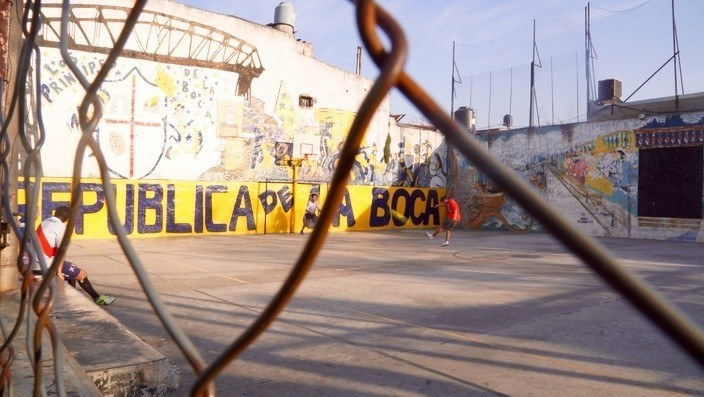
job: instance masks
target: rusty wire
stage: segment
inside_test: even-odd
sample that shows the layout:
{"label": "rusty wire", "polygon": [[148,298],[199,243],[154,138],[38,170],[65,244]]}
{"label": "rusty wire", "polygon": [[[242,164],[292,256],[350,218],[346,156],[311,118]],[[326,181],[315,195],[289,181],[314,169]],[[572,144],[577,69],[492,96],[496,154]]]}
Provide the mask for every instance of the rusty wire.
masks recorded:
{"label": "rusty wire", "polygon": [[[545,201],[542,196],[469,136],[430,98],[424,90],[407,75],[403,72],[398,86],[399,90],[444,134],[448,142],[458,150],[540,222],[560,241],[612,287],[622,295],[637,309],[648,318],[702,365],[704,365],[704,334],[700,328],[683,313],[643,280],[638,279],[617,263],[604,247],[578,230]],[[376,64],[382,66],[388,56],[376,35],[363,35],[364,43]]]}
{"label": "rusty wire", "polygon": [[545,201],[539,194],[497,160],[481,146],[467,137],[459,127],[453,123],[419,86],[408,77],[404,75],[399,88],[435,126],[441,129],[450,143],[455,146],[484,173],[500,186],[539,221],[560,241],[612,287],[622,295],[637,309],[648,318],[702,365],[704,365],[704,333],[696,324],[645,281],[635,277],[617,263],[604,247],[578,230]]}
{"label": "rusty wire", "polygon": [[[363,102],[346,138],[339,162],[332,177],[331,184],[320,216],[312,233],[292,270],[280,289],[253,324],[218,357],[197,380],[191,392],[192,397],[202,395],[204,387],[215,379],[220,372],[252,343],[269,326],[288,303],[309,271],[323,243],[334,215],[342,200],[351,170],[365,133],[377,107],[381,104],[385,96],[399,81],[407,55],[407,44],[401,29],[392,19],[384,18],[379,20],[379,25],[390,38],[394,52],[380,64],[381,74],[372,87]],[[374,30],[377,24],[375,9],[379,10],[371,0],[361,1],[357,9],[357,21],[360,31]]]}
{"label": "rusty wire", "polygon": [[[102,107],[97,92],[123,48],[147,0],[137,0],[127,18],[119,38],[93,81],[89,82],[68,55],[70,1],[64,0],[62,5],[61,52],[64,61],[86,91],[78,113],[82,135],[75,154],[71,196],[71,214],[59,252],[50,267],[44,262],[43,255],[36,255],[45,274],[54,274],[65,256],[74,230],[81,198],[81,167],[86,149],[90,149],[99,167],[110,221],[121,247],[157,316],[178,346],[198,377],[191,391],[192,396],[214,395],[213,383],[219,374],[265,331],[289,302],[307,274],[324,242],[336,208],[340,205],[351,168],[373,114],[391,88],[398,87],[445,136],[448,142],[500,186],[600,276],[697,360],[704,365],[704,336],[698,327],[647,284],[631,275],[618,265],[603,247],[584,235],[563,218],[536,192],[461,130],[403,70],[407,52],[407,44],[402,31],[393,18],[371,0],[355,1],[357,24],[365,45],[382,72],[361,106],[348,135],[318,222],[292,270],[277,293],[255,321],[224,351],[208,366],[187,335],[183,333],[155,290],[143,265],[120,222],[106,161],[92,133],[102,117]],[[30,79],[32,56],[34,52],[35,89],[40,85],[39,54],[35,45],[41,2],[29,0],[25,6],[22,23],[25,39],[20,54],[15,82],[15,94],[11,97],[7,120],[3,119],[0,132],[1,162],[4,183],[2,200],[5,218],[12,220],[13,229],[19,236],[19,228],[10,210],[7,188],[11,166],[7,161],[10,150],[8,128],[16,106],[19,110],[18,125],[20,142],[28,155],[24,170],[25,182],[33,178],[40,187],[42,172],[39,157],[44,137],[41,115],[41,96],[34,92],[35,103],[27,103],[24,86]],[[55,277],[46,277],[34,293],[28,283],[31,270],[20,259],[25,251],[32,255],[31,245],[40,253],[34,229],[39,188],[28,190],[25,218],[27,227],[22,237],[18,267],[23,276],[20,310],[15,325],[0,349],[0,380],[3,392],[11,390],[11,364],[14,358],[12,342],[23,319],[26,303],[33,295],[33,309],[38,318],[31,331],[32,318],[28,315],[28,335],[33,334],[35,387],[34,395],[45,395],[41,375],[41,346],[43,331],[47,332],[54,348],[54,365],[58,395],[65,395],[57,348],[58,336],[49,317],[55,298]],[[25,121],[29,109],[35,109],[39,139],[33,146],[28,139]],[[377,25],[391,41],[391,51],[387,53],[377,35]]]}
{"label": "rusty wire", "polygon": [[[12,118],[17,107],[17,130],[22,145],[28,155],[24,170],[25,181],[29,181],[31,176],[39,182],[41,177],[41,163],[39,155],[43,142],[44,133],[42,120],[40,115],[33,120],[39,130],[39,138],[34,145],[29,141],[27,132],[28,110],[35,109],[39,114],[41,108],[38,102],[32,107],[27,96],[27,82],[31,81],[32,61],[33,53],[35,62],[34,72],[39,76],[39,52],[35,41],[40,27],[39,11],[41,2],[27,2],[22,15],[20,25],[25,37],[20,50],[13,94],[7,114],[8,118],[3,120],[0,136],[2,137],[3,173],[3,217],[8,220],[16,234],[19,235],[19,227],[9,204],[8,177],[12,175],[10,166],[7,161],[11,152],[8,131]],[[18,269],[24,276],[21,288],[18,315],[10,335],[4,335],[5,339],[0,350],[0,355],[7,352],[8,358],[1,378],[3,392],[12,393],[12,385],[9,368],[14,358],[13,342],[23,321],[30,298],[29,287],[31,268],[21,261],[23,253],[32,240],[38,245],[35,232],[31,228],[25,230],[22,239],[20,254],[17,261]],[[33,331],[28,328],[26,334],[27,350],[34,353],[30,358],[35,378],[34,387],[34,395],[42,395],[46,394],[42,384],[41,341],[41,329],[47,326],[46,321],[34,327]],[[28,222],[33,222],[36,216],[34,212],[38,202],[38,193],[36,189],[29,194],[25,216]],[[54,293],[56,284],[54,280],[45,280],[45,285],[49,290],[49,302]],[[55,360],[53,366],[55,375],[59,380],[62,370],[62,365],[60,361]],[[57,394],[65,395],[63,382],[57,384]],[[53,327],[48,326],[52,342],[57,339]],[[39,265],[46,271],[46,264],[42,256]],[[35,85],[36,91],[33,97],[38,98],[39,87]],[[40,344],[36,344],[38,333]],[[35,299],[35,303],[41,303],[39,299]],[[27,317],[28,323],[31,323],[31,318]],[[34,339],[29,339],[33,333]]]}

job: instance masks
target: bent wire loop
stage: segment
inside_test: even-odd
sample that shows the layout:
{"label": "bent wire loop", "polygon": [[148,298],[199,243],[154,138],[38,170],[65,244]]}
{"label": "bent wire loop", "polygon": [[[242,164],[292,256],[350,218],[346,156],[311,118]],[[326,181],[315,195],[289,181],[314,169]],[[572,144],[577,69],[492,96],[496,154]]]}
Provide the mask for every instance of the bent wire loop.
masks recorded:
{"label": "bent wire loop", "polygon": [[[76,223],[81,197],[81,169],[86,149],[90,149],[99,167],[109,218],[120,245],[159,319],[195,372],[197,378],[191,390],[193,396],[214,395],[214,382],[220,373],[262,334],[289,302],[307,274],[324,242],[334,215],[342,200],[349,175],[367,128],[376,110],[391,89],[396,87],[444,134],[451,152],[454,147],[527,210],[560,241],[617,291],[704,366],[704,334],[696,325],[652,288],[623,269],[600,244],[584,235],[563,218],[533,189],[476,142],[469,138],[403,70],[408,48],[404,34],[395,20],[371,0],[355,0],[357,25],[365,45],[381,72],[362,104],[349,132],[318,222],[287,278],[257,319],[210,364],[206,363],[190,339],[181,329],[157,293],[142,263],[119,220],[108,168],[104,155],[92,134],[102,117],[102,105],[97,92],[123,49],[147,1],[137,0],[126,19],[118,40],[92,82],[88,81],[68,53],[70,2],[63,0],[62,7],[60,47],[63,60],[86,91],[79,110],[79,119],[82,135],[75,153],[71,197],[71,212],[64,239],[51,266],[45,265],[42,254],[37,258],[46,274],[53,274],[65,257]],[[0,132],[1,166],[3,173],[2,203],[5,219],[9,219],[16,235],[21,234],[10,208],[9,196],[10,146],[8,128],[16,106],[18,110],[17,124],[22,147],[28,154],[24,169],[25,182],[33,179],[39,187],[42,174],[39,155],[45,135],[41,119],[40,68],[38,49],[35,44],[40,23],[41,1],[26,2],[22,18],[17,15],[18,23],[22,24],[25,40],[21,48],[14,89],[8,112],[0,112],[2,125]],[[12,390],[11,366],[14,359],[13,341],[23,320],[30,298],[37,320],[33,330],[28,329],[27,336],[32,335],[35,396],[46,394],[42,381],[42,339],[44,330],[48,333],[54,349],[54,367],[58,395],[65,395],[57,349],[58,336],[49,316],[54,305],[56,280],[46,276],[35,292],[30,289],[31,266],[25,265],[21,259],[25,251],[32,257],[31,245],[37,246],[36,232],[27,226],[22,237],[17,265],[23,276],[20,309],[14,326],[9,334],[0,318],[0,328],[5,339],[0,349],[0,385],[3,394]],[[26,225],[34,225],[37,218],[38,189],[31,189],[27,198]],[[32,146],[24,121],[33,103],[40,138]],[[36,92],[31,93],[34,102],[27,102],[24,85],[30,79],[32,54],[34,54]],[[391,48],[388,53],[377,35],[377,26],[389,37]],[[30,326],[33,319],[28,315],[27,321]],[[42,252],[36,246],[34,252]]]}

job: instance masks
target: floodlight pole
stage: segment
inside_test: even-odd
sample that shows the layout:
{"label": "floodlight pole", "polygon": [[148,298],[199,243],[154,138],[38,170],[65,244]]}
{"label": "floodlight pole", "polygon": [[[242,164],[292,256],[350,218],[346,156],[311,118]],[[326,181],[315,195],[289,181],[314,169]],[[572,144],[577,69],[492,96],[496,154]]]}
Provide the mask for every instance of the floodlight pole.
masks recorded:
{"label": "floodlight pole", "polygon": [[454,119],[454,108],[455,86],[455,81],[456,83],[455,76],[455,41],[453,41],[452,44],[452,62],[451,85],[451,105],[450,112],[449,114],[452,119]]}
{"label": "floodlight pole", "polygon": [[292,158],[287,161],[287,165],[292,167],[292,203],[291,210],[290,229],[290,233],[294,233],[295,230],[294,227],[296,217],[295,204],[296,191],[297,179],[297,169],[302,163],[308,159],[308,154],[306,154],[302,157],[296,158]]}
{"label": "floodlight pole", "polygon": [[533,122],[534,112],[535,86],[535,20],[533,20],[533,58],[531,63],[530,76],[530,104],[529,108],[530,112],[529,117],[529,127],[531,131],[534,126],[534,120]]}

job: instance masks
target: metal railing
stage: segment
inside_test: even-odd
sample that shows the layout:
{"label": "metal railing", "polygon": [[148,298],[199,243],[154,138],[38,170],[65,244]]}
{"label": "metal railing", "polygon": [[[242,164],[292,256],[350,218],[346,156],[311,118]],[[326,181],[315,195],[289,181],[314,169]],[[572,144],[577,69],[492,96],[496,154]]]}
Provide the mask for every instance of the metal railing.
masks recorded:
{"label": "metal railing", "polygon": [[[197,376],[191,396],[214,395],[213,380],[261,335],[287,305],[306,276],[325,240],[335,212],[342,200],[347,182],[366,129],[376,109],[393,87],[397,87],[445,136],[446,140],[525,208],[568,248],[700,363],[704,366],[704,335],[700,329],[650,287],[627,272],[598,244],[578,231],[529,186],[463,132],[404,70],[408,46],[404,34],[394,19],[371,0],[356,0],[356,18],[365,46],[382,72],[361,105],[344,144],[319,220],[284,283],[255,321],[214,360],[207,363],[164,305],[119,220],[108,168],[100,147],[92,135],[103,113],[97,92],[122,50],[147,0],[136,1],[113,48],[93,81],[88,81],[68,54],[69,1],[65,0],[62,5],[60,44],[62,57],[86,92],[80,106],[79,119],[82,135],[75,154],[71,200],[71,215],[58,253],[51,264],[44,263],[42,254],[38,258],[44,274],[55,274],[67,251],[76,223],[81,197],[80,187],[82,162],[87,148],[92,152],[100,170],[110,221],[120,245],[155,312]],[[40,84],[31,85],[31,72],[37,73],[33,80],[39,82],[40,58],[36,40],[40,25],[41,2],[28,0],[21,15],[16,15],[23,30],[24,38],[17,61],[17,72],[13,79],[14,93],[1,113],[0,147],[3,182],[2,195],[3,217],[10,221],[15,234],[21,238],[17,267],[23,276],[19,313],[10,331],[5,323],[10,319],[0,319],[4,340],[0,350],[0,381],[3,394],[12,394],[11,368],[14,358],[13,343],[17,343],[20,324],[27,319],[31,324],[27,331],[27,344],[31,347],[34,372],[34,396],[47,394],[42,378],[42,339],[47,333],[54,347],[54,366],[57,394],[66,396],[57,350],[58,336],[49,316],[56,298],[56,277],[45,277],[35,291],[30,288],[31,268],[22,258],[33,243],[35,252],[40,252],[36,232],[29,226],[21,233],[11,207],[10,177],[12,173],[9,126],[16,121],[21,145],[28,155],[23,167],[25,180],[34,179],[38,186],[42,177],[40,154],[45,136],[41,114]],[[38,188],[28,192],[25,218],[27,226],[36,224],[37,216]],[[388,37],[392,47],[386,51],[376,33],[379,27]],[[28,140],[30,126],[39,139]],[[28,314],[30,302],[36,321]],[[27,92],[27,87],[33,87],[37,92]]]}

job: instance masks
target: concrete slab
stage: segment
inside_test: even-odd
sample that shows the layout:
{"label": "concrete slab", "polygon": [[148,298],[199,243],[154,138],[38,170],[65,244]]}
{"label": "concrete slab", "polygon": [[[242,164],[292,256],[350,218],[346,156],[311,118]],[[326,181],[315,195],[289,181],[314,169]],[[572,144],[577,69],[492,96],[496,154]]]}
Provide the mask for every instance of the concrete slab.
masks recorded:
{"label": "concrete slab", "polygon": [[[293,301],[272,327],[219,377],[215,384],[219,395],[398,395],[402,396],[531,395],[562,394],[591,396],[626,395],[704,395],[704,370],[664,336],[549,235],[456,231],[449,247],[439,247],[440,240],[428,240],[422,231],[398,231],[334,234],[329,237],[313,269]],[[133,240],[134,245],[168,306],[208,362],[212,360],[248,326],[280,287],[308,236],[290,235],[259,235]],[[118,296],[118,301],[105,309],[150,345],[180,366],[183,381],[176,395],[187,395],[196,377],[154,315],[117,243],[111,240],[74,241],[69,253],[70,259],[86,269],[98,290]],[[600,239],[631,272],[649,281],[698,323],[704,325],[704,244],[637,240]]]}
{"label": "concrete slab", "polygon": [[92,380],[104,396],[151,396],[170,395],[178,386],[180,378],[178,368],[166,357],[140,339],[101,307],[93,303],[85,293],[74,289],[64,283],[61,287],[61,297],[56,301],[52,315],[53,321],[59,333],[59,338],[71,356]]}
{"label": "concrete slab", "polygon": [[[10,370],[12,374],[12,390],[3,390],[3,395],[24,396],[33,395],[37,384],[30,358],[34,353],[27,343],[27,330],[28,322],[32,324],[33,329],[36,319],[30,308],[29,312],[25,312],[18,331],[11,345],[14,355]],[[61,379],[66,395],[87,397],[103,395],[97,387],[63,345],[59,342],[56,347],[59,357],[61,369]],[[49,335],[44,333],[42,348],[42,370],[41,385],[46,396],[58,396],[57,379],[54,364],[54,350]],[[20,291],[14,291],[0,294],[0,311],[2,315],[5,335],[9,335],[18,320],[20,305]],[[8,357],[9,350],[3,353],[3,359]],[[34,334],[31,330],[30,336]]]}

